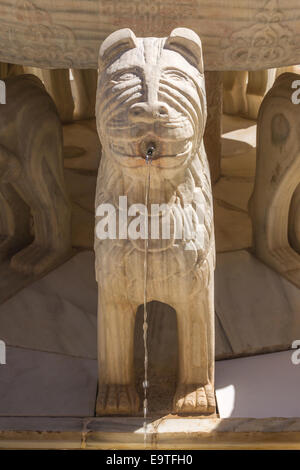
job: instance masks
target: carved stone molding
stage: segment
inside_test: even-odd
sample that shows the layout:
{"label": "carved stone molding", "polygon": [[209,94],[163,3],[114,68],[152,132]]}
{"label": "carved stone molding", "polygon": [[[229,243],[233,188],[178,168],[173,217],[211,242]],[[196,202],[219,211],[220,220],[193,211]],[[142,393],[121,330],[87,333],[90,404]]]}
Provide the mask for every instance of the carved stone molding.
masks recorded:
{"label": "carved stone molding", "polygon": [[237,69],[243,69],[246,62],[250,65],[249,70],[254,69],[271,68],[273,64],[292,64],[296,50],[295,36],[289,25],[290,24],[287,12],[288,7],[288,3],[280,0],[265,0],[264,5],[254,13],[253,20],[247,26],[235,31],[221,43],[224,56],[224,61],[234,63]]}
{"label": "carved stone molding", "polygon": [[203,43],[205,70],[251,70],[284,66],[300,62],[300,6],[297,0],[216,0],[181,0],[177,2],[170,0],[126,0],[122,2],[116,0],[7,0],[0,3],[0,36],[1,42],[0,61],[49,68],[96,68],[99,45],[107,35],[120,28],[130,27],[140,36],[166,36],[174,28],[183,26],[191,28],[201,36]]}

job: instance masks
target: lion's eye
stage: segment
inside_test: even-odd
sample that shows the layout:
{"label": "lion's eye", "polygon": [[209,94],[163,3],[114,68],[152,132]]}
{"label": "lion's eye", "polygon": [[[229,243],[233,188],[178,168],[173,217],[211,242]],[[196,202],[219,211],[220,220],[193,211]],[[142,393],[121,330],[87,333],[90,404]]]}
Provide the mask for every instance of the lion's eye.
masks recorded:
{"label": "lion's eye", "polygon": [[129,73],[129,72],[127,73],[123,73],[118,75],[114,77],[113,76],[113,81],[118,82],[127,81],[132,80],[136,78],[136,75],[133,73]]}
{"label": "lion's eye", "polygon": [[184,79],[184,78],[185,77],[174,74],[172,74],[171,77],[173,80],[177,80],[180,81]]}
{"label": "lion's eye", "polygon": [[166,74],[166,78],[169,79],[173,80],[171,81],[176,81],[184,83],[185,82],[193,86],[195,86],[194,81],[186,75],[182,73],[178,72],[170,72]]}

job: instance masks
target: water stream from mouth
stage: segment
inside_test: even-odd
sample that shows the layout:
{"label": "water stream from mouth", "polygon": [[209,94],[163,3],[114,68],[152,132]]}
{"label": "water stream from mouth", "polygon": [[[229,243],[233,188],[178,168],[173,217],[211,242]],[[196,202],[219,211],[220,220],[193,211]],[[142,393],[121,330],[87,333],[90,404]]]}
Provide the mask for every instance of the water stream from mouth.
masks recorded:
{"label": "water stream from mouth", "polygon": [[153,147],[149,147],[147,151],[145,159],[147,164],[146,180],[145,197],[145,226],[147,229],[145,240],[144,255],[144,300],[143,304],[144,308],[143,337],[144,343],[144,378],[143,385],[144,393],[143,410],[144,422],[143,426],[144,436],[144,445],[146,448],[147,442],[147,427],[148,405],[148,399],[147,392],[149,387],[148,374],[148,347],[147,343],[148,335],[148,327],[147,304],[147,291],[148,269],[148,247],[149,243],[148,238],[148,210],[149,196],[151,177],[151,165],[153,154]]}

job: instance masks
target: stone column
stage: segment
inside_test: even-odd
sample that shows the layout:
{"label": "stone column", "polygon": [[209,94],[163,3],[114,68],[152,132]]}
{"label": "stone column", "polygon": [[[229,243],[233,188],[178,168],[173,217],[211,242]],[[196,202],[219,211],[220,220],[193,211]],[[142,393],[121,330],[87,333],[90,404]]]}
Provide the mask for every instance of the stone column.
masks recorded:
{"label": "stone column", "polygon": [[276,70],[278,69],[273,68],[273,69],[250,71],[248,77],[248,82],[246,95],[247,103],[247,109],[244,117],[255,120],[257,119],[259,110],[263,99],[267,92],[270,90],[274,83],[276,76]]}
{"label": "stone column", "polygon": [[4,79],[11,76],[19,75],[24,73],[24,69],[22,65],[12,64],[4,63],[0,63],[0,79]]}
{"label": "stone column", "polygon": [[5,79],[8,75],[8,64],[6,63],[2,63],[1,61],[0,66],[0,79]]}
{"label": "stone column", "polygon": [[223,73],[223,112],[227,114],[234,115],[241,115],[245,113],[247,108],[246,94],[248,73],[247,71],[227,71]]}
{"label": "stone column", "polygon": [[209,163],[212,183],[214,183],[220,178],[221,172],[221,130],[222,108],[222,72],[209,72],[205,72],[205,80],[207,103],[207,121],[204,136],[204,143]]}
{"label": "stone column", "polygon": [[24,73],[27,74],[32,74],[36,76],[42,81],[43,81],[43,76],[42,69],[35,67],[25,66],[24,69]]}
{"label": "stone column", "polygon": [[276,71],[276,78],[282,74],[285,73],[289,72],[292,73],[299,73],[299,66],[295,65],[292,66],[284,67],[277,68]]}
{"label": "stone column", "polygon": [[97,83],[97,70],[93,69],[72,69],[74,79],[73,84],[73,90],[75,106],[74,115],[75,119],[78,120],[91,119],[95,117],[95,106]]}
{"label": "stone column", "polygon": [[42,73],[43,81],[47,90],[53,99],[56,105],[60,117],[62,122],[65,123],[73,121],[74,105],[70,81],[69,76],[69,69],[56,69],[52,70],[46,69],[42,69]]}

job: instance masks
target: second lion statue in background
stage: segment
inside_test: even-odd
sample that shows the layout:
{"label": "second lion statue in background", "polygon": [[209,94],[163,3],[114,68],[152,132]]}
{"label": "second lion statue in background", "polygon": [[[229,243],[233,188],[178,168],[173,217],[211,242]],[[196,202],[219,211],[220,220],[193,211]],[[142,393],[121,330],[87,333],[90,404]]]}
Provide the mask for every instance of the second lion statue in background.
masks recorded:
{"label": "second lion statue in background", "polygon": [[[214,279],[215,249],[212,199],[209,168],[203,143],[203,136],[206,120],[206,101],[201,41],[192,30],[177,27],[167,38],[137,38],[130,29],[117,30],[105,40],[100,48],[99,75],[96,110],[97,127],[103,148],[96,193],[96,275],[99,286],[98,326],[99,350],[99,388],[97,402],[97,414],[133,414],[138,411],[139,401],[134,385],[134,371],[133,362],[135,314],[144,297],[145,251],[148,250],[147,301],[156,300],[170,305],[177,311],[179,364],[177,389],[174,399],[174,411],[181,413],[213,413],[215,409],[214,386]],[[144,209],[148,191],[148,204],[159,209],[157,221],[170,220],[169,236],[149,236],[155,216]],[[146,230],[140,238],[134,234],[137,213],[141,225],[144,216]],[[190,232],[179,230],[186,224],[190,226]],[[102,230],[105,224],[109,227],[106,233]],[[145,241],[149,234],[147,249]],[[127,207],[123,205],[125,195]],[[117,222],[113,228],[113,217]],[[150,183],[148,178],[150,164]]]}
{"label": "second lion statue in background", "polygon": [[52,269],[67,259],[71,252],[71,207],[64,178],[63,163],[63,140],[62,127],[55,104],[47,92],[43,84],[36,76],[27,74],[12,77],[5,79],[6,104],[0,105],[0,261],[12,258],[9,265],[16,270],[27,275],[39,275]]}

